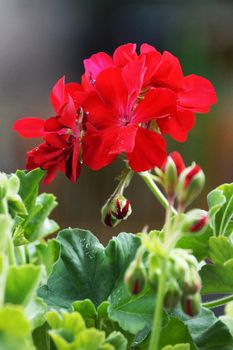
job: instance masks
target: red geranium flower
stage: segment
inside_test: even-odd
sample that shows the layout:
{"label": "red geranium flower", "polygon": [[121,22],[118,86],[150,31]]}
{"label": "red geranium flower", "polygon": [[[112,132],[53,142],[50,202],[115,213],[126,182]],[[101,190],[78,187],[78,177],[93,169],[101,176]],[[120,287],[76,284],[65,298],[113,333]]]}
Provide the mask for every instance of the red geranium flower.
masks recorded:
{"label": "red geranium flower", "polygon": [[174,110],[176,101],[175,95],[171,90],[164,88],[151,89],[145,96],[139,96],[142,87],[145,70],[144,60],[132,61],[125,65],[123,69],[114,67],[105,69],[97,75],[95,83],[95,88],[84,103],[84,108],[88,113],[87,132],[83,139],[83,162],[91,168],[97,170],[110,163],[121,153],[126,153],[126,156],[132,169],[138,172],[147,170],[157,166],[161,166],[166,156],[165,142],[162,136],[153,130],[151,121],[161,119],[169,115]]}
{"label": "red geranium flower", "polygon": [[57,116],[52,117],[47,120],[38,118],[24,118],[15,122],[14,129],[22,136],[28,138],[43,137],[44,142],[32,150],[27,153],[27,169],[30,170],[39,167],[48,171],[44,181],[45,183],[49,183],[54,179],[57,170],[64,172],[71,181],[76,181],[79,175],[81,168],[81,164],[79,160],[80,146],[80,134],[82,126],[82,120],[81,115],[77,113],[77,109],[78,105],[71,96],[78,88],[78,84],[69,84],[65,85],[64,76],[55,84],[51,94],[51,103]]}
{"label": "red geranium flower", "polygon": [[129,43],[121,46],[116,49],[112,58],[108,55],[102,52],[93,55],[88,59],[84,60],[85,74],[83,80],[85,88],[93,86],[99,74],[104,70],[112,66],[122,68],[131,61],[140,60],[144,57],[146,71],[143,80],[142,89],[144,90],[153,87],[165,87],[170,89],[176,93],[176,108],[172,114],[158,120],[158,125],[162,133],[169,134],[178,141],[185,141],[189,130],[193,128],[195,120],[195,113],[207,113],[212,105],[216,102],[216,93],[211,83],[206,79],[196,75],[184,76],[178,59],[170,53],[166,51],[162,54],[153,47],[147,44],[142,44],[139,56],[136,51],[136,44]]}

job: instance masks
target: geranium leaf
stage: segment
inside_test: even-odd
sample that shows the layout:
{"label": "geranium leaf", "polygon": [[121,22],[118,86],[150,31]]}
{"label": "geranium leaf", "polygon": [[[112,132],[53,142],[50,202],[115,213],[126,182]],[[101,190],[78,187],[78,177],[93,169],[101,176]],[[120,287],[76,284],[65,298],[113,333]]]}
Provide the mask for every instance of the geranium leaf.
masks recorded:
{"label": "geranium leaf", "polygon": [[229,226],[231,222],[233,214],[233,183],[231,184],[225,184],[218,187],[216,189],[209,193],[208,198],[210,224],[214,231],[216,235],[223,235],[230,234],[229,230]]}
{"label": "geranium leaf", "polygon": [[141,293],[135,296],[132,296],[125,285],[123,283],[119,288],[115,289],[111,295],[109,301],[110,301],[110,305],[108,310],[110,318],[115,321],[118,322],[121,328],[133,334],[136,334],[140,331],[147,326],[150,327],[152,323],[155,301],[155,295],[150,289],[146,289]]}
{"label": "geranium leaf", "polygon": [[140,243],[140,239],[134,235],[122,233],[111,241],[105,249],[95,236],[90,233],[90,231],[75,229],[66,229],[59,233],[57,240],[61,245],[61,254],[49,278],[47,285],[42,288],[39,293],[50,307],[60,308],[58,307],[69,308],[74,301],[80,300],[89,299],[97,306],[107,299],[119,281],[122,277],[129,263],[133,258]]}
{"label": "geranium leaf", "polygon": [[[190,347],[188,348],[187,348],[187,344],[185,344],[186,347],[183,349],[198,350],[197,346],[194,343],[187,326],[180,320],[178,318],[174,317],[170,317],[168,322],[166,326],[162,329],[160,337],[160,347],[163,348],[168,345],[170,346],[182,343],[188,343]],[[172,347],[171,349],[177,349]],[[178,349],[180,349],[179,346]]]}
{"label": "geranium leaf", "polygon": [[26,306],[31,300],[34,295],[36,290],[38,287],[40,281],[42,269],[40,266],[36,266],[31,264],[26,264],[28,265],[14,266],[15,265],[10,266],[8,270],[6,283],[5,294],[5,303],[18,304],[22,304]]}
{"label": "geranium leaf", "polygon": [[196,316],[191,318],[186,315],[179,310],[175,311],[176,317],[180,318],[188,328],[190,334],[195,344],[199,350],[231,350],[233,345],[233,339],[228,329],[222,322],[217,319],[212,311],[204,308],[202,308],[201,312]]}

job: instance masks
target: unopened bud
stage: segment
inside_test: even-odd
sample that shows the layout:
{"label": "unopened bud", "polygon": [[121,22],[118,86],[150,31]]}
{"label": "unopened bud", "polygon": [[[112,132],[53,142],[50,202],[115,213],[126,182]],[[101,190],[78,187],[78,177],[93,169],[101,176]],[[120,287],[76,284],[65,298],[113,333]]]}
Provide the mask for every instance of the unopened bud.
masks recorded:
{"label": "unopened bud", "polygon": [[169,156],[167,159],[165,167],[164,178],[164,188],[166,192],[167,196],[169,200],[173,200],[175,196],[177,184],[178,180],[177,171],[175,164],[172,158]]}
{"label": "unopened bud", "polygon": [[181,208],[184,208],[192,202],[201,192],[204,186],[205,180],[205,176],[203,172],[199,166],[195,164],[194,164],[182,171],[179,177],[178,184],[178,188],[177,195],[179,204]]}
{"label": "unopened bud", "polygon": [[165,190],[169,201],[171,202],[174,200],[176,193],[178,178],[179,174],[185,169],[185,165],[181,156],[177,151],[170,153],[167,159],[164,163],[161,168],[160,173],[156,170],[157,174],[161,179],[161,183],[163,184]]}
{"label": "unopened bud", "polygon": [[101,210],[102,218],[103,223],[108,226],[114,227],[123,220],[126,220],[131,213],[132,211],[131,206],[129,200],[122,195],[121,194],[117,194],[107,202]]}
{"label": "unopened bud", "polygon": [[140,293],[143,289],[146,283],[146,272],[144,267],[142,263],[138,263],[135,261],[133,261],[130,265],[126,272],[124,280],[128,288],[131,293],[136,295]]}
{"label": "unopened bud", "polygon": [[199,234],[203,233],[208,225],[208,214],[206,211],[199,209],[193,209],[185,214],[182,225],[181,226],[181,231],[185,234]]}
{"label": "unopened bud", "polygon": [[180,300],[181,294],[180,288],[176,280],[172,279],[169,283],[167,289],[167,291],[164,298],[164,307],[169,310],[171,311],[172,310],[176,307]]}
{"label": "unopened bud", "polygon": [[190,271],[185,274],[185,279],[184,277],[182,288],[184,296],[185,295],[191,295],[195,294],[200,291],[201,287],[201,280],[199,275],[196,269],[194,268],[190,268]]}
{"label": "unopened bud", "polygon": [[200,312],[201,306],[201,298],[199,293],[197,293],[193,295],[184,296],[182,299],[182,308],[185,313],[191,317],[195,316]]}

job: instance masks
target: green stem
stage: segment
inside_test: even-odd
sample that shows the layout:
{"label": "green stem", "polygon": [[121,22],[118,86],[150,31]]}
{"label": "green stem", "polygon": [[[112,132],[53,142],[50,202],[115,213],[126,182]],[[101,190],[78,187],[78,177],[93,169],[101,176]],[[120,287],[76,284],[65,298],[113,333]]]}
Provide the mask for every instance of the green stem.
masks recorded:
{"label": "green stem", "polygon": [[9,265],[15,265],[16,263],[15,253],[14,248],[14,244],[12,239],[9,239],[8,243],[7,252],[8,257]]}
{"label": "green stem", "polygon": [[233,301],[233,295],[232,295],[225,297],[221,298],[208,302],[202,303],[202,306],[208,308],[214,308],[225,304],[231,301]]}
{"label": "green stem", "polygon": [[[165,209],[169,208],[169,204],[166,198],[155,183],[152,179],[150,173],[148,172],[141,172],[139,174],[146,184],[153,194]],[[171,208],[171,209],[174,214],[178,213],[176,211],[172,206]]]}
{"label": "green stem", "polygon": [[154,316],[152,328],[151,338],[150,339],[149,350],[158,350],[159,346],[159,342],[162,325],[162,314],[164,297],[166,284],[166,261],[163,261],[161,265],[161,272],[159,277],[159,281],[158,290],[156,301]]}

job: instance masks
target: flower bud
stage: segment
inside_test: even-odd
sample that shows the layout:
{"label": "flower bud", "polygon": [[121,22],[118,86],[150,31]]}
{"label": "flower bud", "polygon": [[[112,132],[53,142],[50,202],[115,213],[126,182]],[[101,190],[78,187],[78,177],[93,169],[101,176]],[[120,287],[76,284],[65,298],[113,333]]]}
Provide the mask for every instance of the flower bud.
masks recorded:
{"label": "flower bud", "polygon": [[182,308],[185,313],[191,317],[195,316],[200,312],[201,306],[201,298],[199,293],[196,293],[196,294],[185,296],[182,299]]}
{"label": "flower bud", "polygon": [[181,231],[185,234],[200,234],[204,232],[208,224],[208,214],[206,211],[199,209],[195,209],[186,213],[184,217],[183,222],[181,226]]}
{"label": "flower bud", "polygon": [[124,197],[123,195],[119,194],[117,194],[108,201],[107,202],[101,210],[102,218],[103,223],[108,226],[114,227],[123,220],[126,220],[131,213],[132,211],[131,206],[129,200]]}
{"label": "flower bud", "polygon": [[176,280],[175,279],[171,279],[169,282],[167,289],[167,291],[164,298],[164,307],[169,310],[171,311],[176,307],[180,300],[181,294],[180,288]]}
{"label": "flower bud", "polygon": [[199,166],[194,163],[194,164],[182,171],[179,177],[178,184],[177,195],[179,204],[182,209],[183,209],[188,205],[199,195],[202,190],[204,186],[205,180],[205,176],[203,172]]}
{"label": "flower bud", "polygon": [[161,183],[163,184],[165,190],[169,201],[172,202],[174,199],[176,193],[178,178],[179,174],[185,169],[185,165],[181,156],[178,152],[173,152],[171,153],[170,153],[165,162],[162,166],[160,172],[156,171],[158,175],[161,179]]}
{"label": "flower bud", "polygon": [[140,293],[143,289],[146,283],[146,272],[144,267],[142,263],[138,263],[137,261],[133,261],[130,265],[126,272],[124,280],[128,288],[131,293],[136,295]]}
{"label": "flower bud", "polygon": [[186,273],[184,278],[182,287],[183,293],[186,296],[195,294],[200,291],[201,287],[201,280],[199,275],[196,269],[194,268],[190,268],[190,271]]}
{"label": "flower bud", "polygon": [[165,167],[164,178],[164,188],[166,192],[167,196],[170,201],[173,200],[176,192],[177,183],[178,181],[177,170],[174,162],[170,156],[167,159]]}

